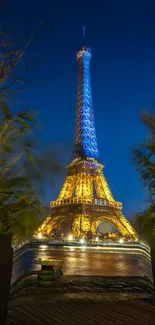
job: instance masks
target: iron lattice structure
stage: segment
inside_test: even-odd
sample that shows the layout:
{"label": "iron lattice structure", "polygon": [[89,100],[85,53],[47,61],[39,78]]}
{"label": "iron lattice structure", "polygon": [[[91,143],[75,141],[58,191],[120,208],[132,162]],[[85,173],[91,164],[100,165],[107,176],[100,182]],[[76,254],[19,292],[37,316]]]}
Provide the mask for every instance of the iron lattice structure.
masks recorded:
{"label": "iron lattice structure", "polygon": [[72,235],[77,236],[86,235],[90,232],[95,235],[97,227],[102,221],[106,221],[112,224],[124,237],[132,239],[138,239],[137,234],[131,225],[123,215],[122,212],[122,204],[115,201],[103,173],[103,166],[100,162],[95,128],[94,115],[92,103],[92,99],[90,75],[90,68],[91,50],[83,46],[77,53],[77,58],[79,65],[78,90],[76,117],[76,127],[72,161],[67,167],[68,170],[66,178],[57,200],[51,203],[51,213],[39,228],[37,231],[49,236],[55,228],[63,230],[63,225],[70,221],[72,231]]}
{"label": "iron lattice structure", "polygon": [[76,119],[76,126],[74,146],[73,154],[73,158],[85,158],[90,157],[95,159],[99,159],[99,154],[96,135],[93,107],[92,104],[92,94],[91,90],[90,71],[90,66],[91,52],[89,48],[83,48],[77,53],[77,57],[79,64],[78,90],[77,102]]}

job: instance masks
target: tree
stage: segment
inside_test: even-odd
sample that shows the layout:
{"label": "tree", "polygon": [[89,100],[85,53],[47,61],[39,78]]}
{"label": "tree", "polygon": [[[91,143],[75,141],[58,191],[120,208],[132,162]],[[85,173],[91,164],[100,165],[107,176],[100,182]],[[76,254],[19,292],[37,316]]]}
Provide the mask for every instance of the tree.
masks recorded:
{"label": "tree", "polygon": [[[34,229],[31,225],[37,225],[37,219],[39,222],[39,215],[42,209],[41,199],[35,191],[33,179],[28,176],[25,169],[24,164],[25,159],[28,157],[32,164],[35,165],[35,157],[33,156],[31,144],[26,138],[29,133],[33,130],[35,121],[32,115],[28,112],[24,112],[16,114],[11,113],[9,108],[5,103],[1,105],[0,118],[0,233],[14,232],[17,227],[19,231],[19,224],[23,232],[22,221],[24,222],[23,226],[26,231]],[[26,225],[28,226],[26,230]],[[35,168],[37,168],[36,164]]]}
{"label": "tree", "polygon": [[[51,185],[53,181],[53,175],[60,172],[61,167],[56,154],[51,154],[50,150],[44,149],[39,151],[39,145],[35,143],[34,132],[36,125],[36,119],[34,115],[26,110],[19,113],[14,113],[13,108],[10,109],[10,92],[12,96],[12,85],[14,94],[24,81],[16,77],[10,79],[11,72],[15,70],[35,37],[37,32],[44,21],[42,20],[38,25],[26,43],[20,48],[17,44],[12,41],[12,37],[6,33],[0,31],[0,120],[0,233],[5,233],[11,230],[14,234],[18,233],[19,237],[27,237],[28,233],[32,234],[32,231],[38,226],[39,220],[38,216],[42,213],[43,198],[43,193],[45,189],[46,182]],[[28,71],[31,66],[27,66]]]}
{"label": "tree", "polygon": [[140,173],[140,177],[148,193],[148,198],[149,206],[142,212],[137,215],[135,225],[140,235],[140,237],[147,241],[151,248],[151,260],[153,277],[154,285],[155,287],[155,118],[154,114],[144,110],[141,114],[141,120],[144,125],[148,128],[149,134],[144,143],[141,144],[138,148],[134,149],[134,161],[137,167],[137,171]]}
{"label": "tree", "polygon": [[[15,113],[10,104],[11,100],[10,93],[18,93],[18,86],[15,85],[24,81],[16,77],[10,81],[10,72],[16,68],[33,39],[38,29],[43,22],[41,22],[33,33],[24,47],[18,48],[16,44],[14,45],[7,34],[0,32],[0,289],[1,293],[0,304],[0,324],[5,325],[6,321],[8,301],[12,269],[13,253],[11,246],[11,234],[15,233],[17,238],[26,237],[33,232],[39,222],[38,216],[42,213],[43,207],[41,194],[42,185],[39,186],[39,192],[37,185],[45,176],[49,175],[50,169],[52,167],[52,173],[60,171],[60,166],[55,156],[51,162],[50,167],[46,168],[47,166],[45,157],[43,153],[36,154],[36,148],[33,144],[33,133],[36,123],[35,118],[28,111],[22,111],[19,113]],[[31,141],[27,136],[31,135]],[[31,165],[33,168],[34,173],[32,173]]]}
{"label": "tree", "polygon": [[148,241],[149,241],[152,236],[154,236],[154,230],[153,225],[155,221],[155,213],[154,215],[155,209],[155,118],[153,114],[148,111],[143,111],[141,114],[141,119],[142,123],[146,126],[149,131],[149,134],[143,143],[138,146],[134,151],[134,161],[144,186],[147,189],[149,206],[144,212],[137,214],[136,225],[140,227],[142,234],[147,233],[145,235]]}
{"label": "tree", "polygon": [[[1,105],[0,118],[0,233],[4,233],[12,231],[14,235],[17,233],[22,237],[26,237],[30,232],[30,236],[39,224],[40,220],[39,216],[44,214],[43,195],[46,185],[53,184],[53,177],[60,172],[61,168],[56,152],[50,156],[49,151],[45,150],[41,151],[34,146],[33,136],[32,132],[35,126],[35,120],[33,115],[29,112],[25,112],[14,114],[10,111],[8,106],[6,105]],[[31,140],[27,137],[31,133]],[[21,233],[19,229],[21,226]]]}

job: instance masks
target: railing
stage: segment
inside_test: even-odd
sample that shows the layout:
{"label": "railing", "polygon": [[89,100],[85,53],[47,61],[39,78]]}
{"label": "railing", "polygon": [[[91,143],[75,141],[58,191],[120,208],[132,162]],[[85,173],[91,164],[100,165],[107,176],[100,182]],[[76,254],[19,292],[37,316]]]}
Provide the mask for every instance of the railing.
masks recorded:
{"label": "railing", "polygon": [[30,244],[31,241],[29,240],[22,242],[21,243],[16,245],[12,245],[13,250],[14,254],[24,247],[26,245]]}
{"label": "railing", "polygon": [[60,206],[74,204],[90,204],[107,207],[118,209],[122,210],[122,203],[120,202],[108,202],[107,200],[101,199],[82,198],[68,198],[68,199],[52,201],[51,203],[51,207],[55,207]]}

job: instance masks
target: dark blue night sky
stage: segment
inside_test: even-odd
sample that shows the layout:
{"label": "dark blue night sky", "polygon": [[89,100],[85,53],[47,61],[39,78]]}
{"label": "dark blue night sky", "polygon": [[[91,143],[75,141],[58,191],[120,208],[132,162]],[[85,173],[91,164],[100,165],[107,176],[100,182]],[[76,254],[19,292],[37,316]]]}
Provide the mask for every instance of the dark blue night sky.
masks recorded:
{"label": "dark blue night sky", "polygon": [[[134,212],[144,208],[145,193],[132,160],[132,148],[142,140],[146,132],[139,119],[140,108],[149,108],[155,97],[155,1],[147,0],[84,0],[26,1],[13,0],[7,2],[0,14],[2,27],[8,24],[15,26],[15,38],[23,41],[27,39],[41,19],[45,18],[45,22],[38,32],[36,44],[30,47],[25,59],[43,58],[43,62],[33,69],[29,77],[29,85],[22,96],[23,102],[39,111],[41,120],[45,127],[42,136],[43,142],[51,142],[62,143],[66,148],[65,163],[69,162],[74,135],[78,65],[76,61],[76,52],[82,44],[82,25],[86,25],[86,45],[90,46],[92,50],[91,72],[93,96],[97,135],[101,159],[105,167],[104,172],[116,200],[123,202],[125,216],[131,218]],[[48,200],[55,199],[63,182],[61,177],[53,190],[48,193]]]}

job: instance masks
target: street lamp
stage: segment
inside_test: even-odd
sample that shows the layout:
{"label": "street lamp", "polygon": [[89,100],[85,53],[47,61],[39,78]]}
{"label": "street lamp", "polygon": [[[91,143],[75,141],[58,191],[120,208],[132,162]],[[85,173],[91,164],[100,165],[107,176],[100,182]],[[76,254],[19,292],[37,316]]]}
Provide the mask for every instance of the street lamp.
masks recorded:
{"label": "street lamp", "polygon": [[73,238],[72,234],[71,233],[68,237],[68,239],[70,242]]}
{"label": "street lamp", "polygon": [[38,233],[37,237],[39,238],[37,239],[42,239],[42,233],[40,233],[42,232]]}

